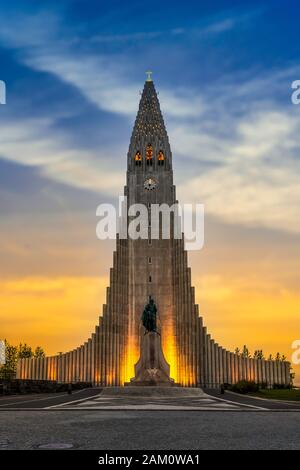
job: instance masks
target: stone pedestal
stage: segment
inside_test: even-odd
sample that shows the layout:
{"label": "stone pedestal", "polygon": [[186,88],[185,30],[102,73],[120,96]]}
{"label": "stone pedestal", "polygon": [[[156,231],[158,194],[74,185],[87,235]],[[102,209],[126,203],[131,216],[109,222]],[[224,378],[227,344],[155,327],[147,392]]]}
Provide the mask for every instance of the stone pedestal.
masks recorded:
{"label": "stone pedestal", "polygon": [[127,385],[142,386],[175,386],[174,380],[170,378],[170,367],[165,358],[162,349],[160,333],[152,331],[154,332],[146,332],[141,339],[141,352],[139,361],[135,365],[135,377],[131,379],[130,383],[125,384]]}

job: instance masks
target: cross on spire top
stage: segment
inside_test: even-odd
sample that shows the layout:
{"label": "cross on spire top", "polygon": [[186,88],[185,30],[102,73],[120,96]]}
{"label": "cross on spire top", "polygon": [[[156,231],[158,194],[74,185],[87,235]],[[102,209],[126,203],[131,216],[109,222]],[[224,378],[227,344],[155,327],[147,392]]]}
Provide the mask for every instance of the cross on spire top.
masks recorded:
{"label": "cross on spire top", "polygon": [[149,71],[144,72],[146,73],[147,77],[146,81],[149,82],[153,81],[152,80],[152,77],[151,77],[153,73],[153,72],[149,70]]}

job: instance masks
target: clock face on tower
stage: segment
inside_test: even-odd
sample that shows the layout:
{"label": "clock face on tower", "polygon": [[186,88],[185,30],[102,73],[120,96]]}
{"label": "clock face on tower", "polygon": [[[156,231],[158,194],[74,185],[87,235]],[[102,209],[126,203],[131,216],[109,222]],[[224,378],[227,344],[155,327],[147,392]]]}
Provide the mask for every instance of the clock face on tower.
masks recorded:
{"label": "clock face on tower", "polygon": [[147,190],[154,190],[157,186],[157,182],[153,177],[149,177],[145,180],[144,185],[144,189]]}

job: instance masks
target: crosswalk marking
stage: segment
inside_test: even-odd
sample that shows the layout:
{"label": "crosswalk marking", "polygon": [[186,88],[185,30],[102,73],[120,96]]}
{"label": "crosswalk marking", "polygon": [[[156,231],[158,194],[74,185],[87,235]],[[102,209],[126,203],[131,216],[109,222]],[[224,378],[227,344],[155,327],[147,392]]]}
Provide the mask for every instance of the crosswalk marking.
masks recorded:
{"label": "crosswalk marking", "polygon": [[255,410],[267,410],[258,406],[241,404],[228,400],[203,394],[199,397],[142,397],[122,396],[106,397],[101,394],[91,397],[79,400],[72,401],[62,404],[48,407],[48,409],[88,410],[198,410],[209,411],[214,410],[218,411],[223,410],[234,410],[234,411],[250,409]]}

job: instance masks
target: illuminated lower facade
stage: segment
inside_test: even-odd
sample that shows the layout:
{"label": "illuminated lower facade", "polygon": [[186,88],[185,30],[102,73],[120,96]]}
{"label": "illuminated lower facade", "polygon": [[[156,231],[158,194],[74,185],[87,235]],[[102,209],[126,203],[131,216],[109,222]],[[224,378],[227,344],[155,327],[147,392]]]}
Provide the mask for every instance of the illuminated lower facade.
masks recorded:
{"label": "illuminated lower facade", "polygon": [[[217,344],[208,333],[195,303],[195,295],[183,239],[175,239],[172,233],[170,239],[163,239],[160,232],[157,239],[151,237],[151,226],[149,223],[147,239],[122,238],[122,234],[117,238],[106,301],[99,322],[90,338],[82,345],[72,351],[57,356],[37,359],[22,359],[18,364],[17,376],[22,379],[55,380],[62,382],[91,382],[97,386],[121,386],[134,376],[134,366],[140,356],[141,315],[150,295],[157,305],[162,337],[162,348],[166,359],[170,366],[170,374],[176,383],[185,386],[219,387],[223,382],[231,384],[243,379],[269,383],[290,384],[290,364],[286,362],[261,360],[246,358],[226,350]],[[168,137],[153,82],[149,77],[145,83],[129,147],[127,167],[127,181],[124,190],[128,207],[140,203],[149,210],[152,204],[165,204],[170,208],[176,201],[176,191],[173,181],[172,156]],[[130,220],[127,214],[125,224],[127,233]]]}

